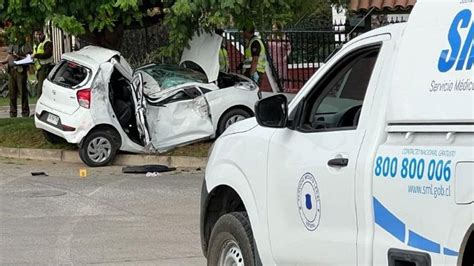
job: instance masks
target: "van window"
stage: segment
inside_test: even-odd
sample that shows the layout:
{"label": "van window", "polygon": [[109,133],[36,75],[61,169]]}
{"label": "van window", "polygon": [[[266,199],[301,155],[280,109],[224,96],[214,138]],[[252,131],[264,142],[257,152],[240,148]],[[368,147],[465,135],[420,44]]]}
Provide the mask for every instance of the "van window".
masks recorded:
{"label": "van window", "polygon": [[71,88],[80,84],[88,80],[91,72],[90,69],[70,61],[62,60],[54,73],[51,78],[50,81],[58,85],[66,87]]}
{"label": "van window", "polygon": [[365,48],[351,53],[334,66],[332,70],[324,76],[309,95],[304,105],[300,129],[304,131],[313,131],[343,129],[355,129],[357,126],[364,99],[371,76],[380,48],[379,44],[378,46]]}

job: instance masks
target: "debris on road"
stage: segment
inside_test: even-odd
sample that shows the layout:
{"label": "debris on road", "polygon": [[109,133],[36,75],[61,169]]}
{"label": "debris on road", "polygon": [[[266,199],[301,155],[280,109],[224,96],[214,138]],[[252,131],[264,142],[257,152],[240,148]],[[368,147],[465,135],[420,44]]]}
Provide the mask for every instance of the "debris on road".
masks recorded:
{"label": "debris on road", "polygon": [[144,165],[140,166],[127,166],[122,168],[122,172],[124,173],[137,174],[158,173],[168,172],[177,170],[176,169],[176,168],[163,165]]}
{"label": "debris on road", "polygon": [[162,175],[158,172],[147,172],[146,175],[146,177],[155,177],[160,176]]}
{"label": "debris on road", "polygon": [[34,176],[49,176],[44,172],[31,172],[31,175]]}

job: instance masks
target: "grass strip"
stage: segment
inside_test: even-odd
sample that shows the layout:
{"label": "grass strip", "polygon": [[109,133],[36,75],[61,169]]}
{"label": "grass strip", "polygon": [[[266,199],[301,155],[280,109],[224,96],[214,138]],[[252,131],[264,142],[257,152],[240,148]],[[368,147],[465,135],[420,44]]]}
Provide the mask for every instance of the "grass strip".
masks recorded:
{"label": "grass strip", "polygon": [[[40,129],[35,128],[33,118],[0,118],[0,147],[19,148],[54,149],[77,150],[77,145],[67,143],[59,144],[52,144],[46,141]],[[208,141],[189,145],[172,150],[162,155],[173,156],[207,157],[209,149],[213,142]]]}

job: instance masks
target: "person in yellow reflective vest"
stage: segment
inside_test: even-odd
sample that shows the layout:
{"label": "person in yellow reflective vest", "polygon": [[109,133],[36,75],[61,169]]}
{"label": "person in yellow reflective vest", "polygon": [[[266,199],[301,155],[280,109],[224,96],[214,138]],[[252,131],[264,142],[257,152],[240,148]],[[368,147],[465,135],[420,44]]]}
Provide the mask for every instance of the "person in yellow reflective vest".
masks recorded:
{"label": "person in yellow reflective vest", "polygon": [[228,73],[229,71],[229,61],[228,52],[226,46],[226,40],[224,34],[224,30],[222,29],[216,29],[215,32],[222,37],[223,37],[221,45],[219,52],[219,71],[222,72]]}
{"label": "person in yellow reflective vest", "polygon": [[229,63],[228,54],[227,50],[225,46],[222,46],[219,51],[219,71],[222,72],[228,73],[229,71]]}
{"label": "person in yellow reflective vest", "polygon": [[32,58],[34,59],[34,63],[36,71],[36,75],[38,83],[37,84],[36,93],[38,97],[41,96],[43,84],[43,82],[46,78],[53,64],[53,46],[51,41],[46,38],[44,32],[40,30],[34,32],[34,39],[35,43],[33,49],[33,53]]}
{"label": "person in yellow reflective vest", "polygon": [[243,36],[246,41],[246,48],[244,52],[244,59],[243,66],[244,75],[250,78],[259,85],[261,84],[262,78],[265,72],[267,61],[265,47],[262,41],[259,37],[255,35],[255,29],[253,24],[249,24],[243,27]]}

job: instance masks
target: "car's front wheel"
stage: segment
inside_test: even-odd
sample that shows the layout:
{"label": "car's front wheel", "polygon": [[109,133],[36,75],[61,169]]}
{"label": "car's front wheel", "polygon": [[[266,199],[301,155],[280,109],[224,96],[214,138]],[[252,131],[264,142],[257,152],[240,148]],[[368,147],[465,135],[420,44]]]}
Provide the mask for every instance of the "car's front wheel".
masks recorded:
{"label": "car's front wheel", "polygon": [[208,265],[247,265],[251,266],[256,265],[256,252],[253,235],[248,217],[245,212],[234,212],[220,216],[213,229],[210,238],[208,253]]}
{"label": "car's front wheel", "polygon": [[107,130],[97,130],[92,132],[86,137],[79,150],[79,154],[82,161],[87,165],[91,167],[96,167],[105,166],[111,163],[115,157],[118,148],[118,144],[116,140],[116,135],[113,131]]}

